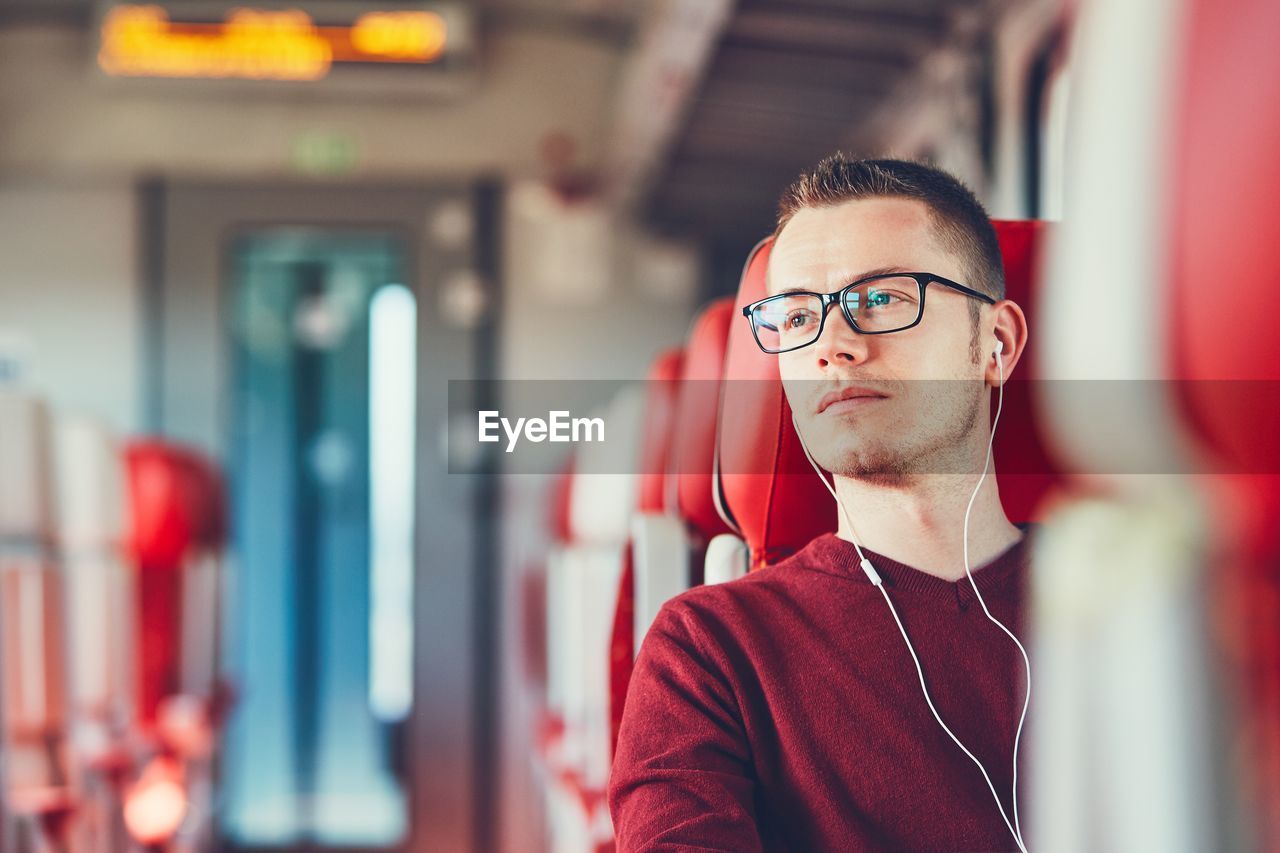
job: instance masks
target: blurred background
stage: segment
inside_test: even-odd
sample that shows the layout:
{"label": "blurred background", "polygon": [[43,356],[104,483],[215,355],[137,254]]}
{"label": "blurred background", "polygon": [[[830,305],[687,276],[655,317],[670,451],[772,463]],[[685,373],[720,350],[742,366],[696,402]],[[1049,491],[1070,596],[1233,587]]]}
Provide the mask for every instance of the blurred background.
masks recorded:
{"label": "blurred background", "polygon": [[[723,407],[720,380],[770,378],[740,350],[744,264],[771,230],[778,193],[801,171],[834,151],[927,159],[964,179],[998,219],[1012,288],[1034,319],[1027,379],[1135,382],[1101,413],[1052,388],[1026,393],[996,461],[1032,454],[1005,496],[1013,514],[1044,522],[1031,632],[1038,656],[1033,773],[1037,849],[1280,850],[1280,584],[1276,314],[1280,169],[1279,7],[1263,0],[1098,0],[296,0],[292,2],[0,0],[0,850],[569,851],[612,849],[604,787],[632,655],[658,605],[691,584],[729,579],[772,562],[835,521],[771,478],[726,482],[726,431],[779,422],[780,398]],[[449,453],[454,393],[474,409],[501,408],[507,381],[649,380],[592,384],[584,399],[621,428],[607,458],[585,449],[544,475],[505,472],[501,454]],[[756,498],[778,493],[800,510],[791,527],[757,518]],[[1161,454],[1142,476],[1107,473],[1145,453]]]}

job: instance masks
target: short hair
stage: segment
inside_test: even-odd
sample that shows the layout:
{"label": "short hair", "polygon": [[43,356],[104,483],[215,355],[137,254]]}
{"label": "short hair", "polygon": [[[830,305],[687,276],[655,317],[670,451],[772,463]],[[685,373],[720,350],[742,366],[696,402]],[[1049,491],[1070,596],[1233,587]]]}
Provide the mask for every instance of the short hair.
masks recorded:
{"label": "short hair", "polygon": [[[1005,298],[1006,291],[1002,257],[995,231],[981,202],[960,180],[940,169],[922,163],[895,159],[852,159],[839,152],[824,159],[812,169],[803,173],[783,193],[779,202],[775,239],[794,215],[803,208],[832,206],[856,199],[895,197],[919,200],[931,211],[935,234],[945,247],[960,256],[969,280],[965,284],[998,300]],[[976,319],[980,305],[975,301],[973,312]]]}

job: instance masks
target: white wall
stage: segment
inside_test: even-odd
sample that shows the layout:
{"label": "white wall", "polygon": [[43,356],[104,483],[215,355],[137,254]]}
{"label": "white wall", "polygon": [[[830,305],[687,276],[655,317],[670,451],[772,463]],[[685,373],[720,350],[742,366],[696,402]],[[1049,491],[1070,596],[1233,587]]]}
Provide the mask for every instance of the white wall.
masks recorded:
{"label": "white wall", "polygon": [[48,398],[59,413],[80,412],[99,418],[116,431],[131,432],[140,426],[140,349],[142,345],[135,236],[135,197],[129,185],[112,183],[77,186],[0,181],[0,335],[16,332],[27,346],[26,373],[30,387]]}
{"label": "white wall", "polygon": [[498,378],[528,380],[642,380],[655,353],[684,342],[696,305],[701,274],[700,259],[691,247],[647,237],[634,225],[599,205],[560,205],[539,185],[524,183],[511,188],[504,219],[502,347]]}

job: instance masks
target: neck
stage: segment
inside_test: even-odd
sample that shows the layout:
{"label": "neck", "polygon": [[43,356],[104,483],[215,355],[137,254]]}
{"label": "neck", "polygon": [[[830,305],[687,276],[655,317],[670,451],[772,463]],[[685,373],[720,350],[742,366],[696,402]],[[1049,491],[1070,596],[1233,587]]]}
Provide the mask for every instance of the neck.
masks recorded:
{"label": "neck", "polygon": [[[836,475],[835,488],[855,527],[840,513],[838,536],[848,541],[855,541],[867,549],[939,578],[954,581],[964,577],[964,514],[976,483],[976,475],[929,474],[917,476],[904,483],[886,485]],[[988,562],[1021,538],[1021,531],[1009,521],[1000,502],[995,474],[987,474],[975,499],[969,518],[968,553],[971,570]]]}

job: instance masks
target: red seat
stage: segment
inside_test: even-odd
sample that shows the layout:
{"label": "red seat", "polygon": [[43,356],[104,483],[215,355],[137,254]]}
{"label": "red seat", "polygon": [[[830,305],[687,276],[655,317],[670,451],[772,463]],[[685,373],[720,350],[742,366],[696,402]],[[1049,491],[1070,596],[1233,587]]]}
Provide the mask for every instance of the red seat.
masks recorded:
{"label": "red seat", "polygon": [[[1240,681],[1240,721],[1230,723],[1226,750],[1250,760],[1233,771],[1248,791],[1247,800],[1260,804],[1255,825],[1257,849],[1280,849],[1280,344],[1274,321],[1280,314],[1280,242],[1272,236],[1280,226],[1280,157],[1280,55],[1272,47],[1272,35],[1280,29],[1280,5],[1262,0],[1225,5],[1200,0],[1189,4],[1181,101],[1172,134],[1174,187],[1169,241],[1173,290],[1171,355],[1184,417],[1219,473],[1212,483],[1214,525],[1225,545],[1213,572],[1221,647]],[[1204,301],[1211,292],[1214,305],[1235,306],[1229,324],[1205,323]]]}
{"label": "red seat", "polygon": [[65,577],[56,550],[51,419],[43,400],[17,389],[0,388],[0,543],[0,651],[4,652],[0,664],[0,750],[4,756],[1,801],[9,831],[18,823],[41,844],[65,845],[66,820],[77,806],[69,786],[67,712],[68,671],[65,650]]}
{"label": "red seat", "polygon": [[1034,602],[1039,713],[1033,726],[1034,847],[1042,850],[1119,849],[1203,850],[1245,844],[1267,850],[1280,846],[1280,622],[1277,471],[1280,412],[1275,391],[1280,351],[1273,321],[1280,298],[1275,282],[1280,248],[1271,236],[1279,224],[1280,57],[1271,46],[1280,8],[1265,0],[1226,4],[1188,0],[1174,17],[1112,14],[1116,4],[1088,3],[1073,35],[1072,144],[1067,154],[1067,215],[1058,232],[1043,301],[1055,322],[1041,352],[1047,376],[1122,389],[1100,406],[1047,384],[1045,402],[1062,456],[1094,493],[1061,506],[1039,543]]}
{"label": "red seat", "polygon": [[710,303],[695,322],[688,341],[677,409],[672,462],[676,485],[676,511],[686,524],[698,549],[703,548],[710,539],[729,530],[717,509],[713,476],[720,400],[730,338],[735,325],[735,307],[732,299],[724,298]]}
{"label": "red seat", "polygon": [[[135,441],[125,452],[132,527],[127,542],[138,572],[138,655],[137,708],[140,721],[161,752],[143,772],[147,779],[159,762],[181,761],[194,821],[188,828],[197,838],[210,829],[211,759],[218,730],[229,699],[229,690],[219,677],[220,557],[227,528],[221,478],[212,463],[192,450],[161,441]],[[128,813],[149,788],[134,788],[124,805]]]}
{"label": "red seat", "polygon": [[136,574],[124,555],[125,504],[124,465],[119,445],[109,432],[90,418],[72,417],[60,419],[57,445],[60,546],[66,583],[70,689],[71,762],[78,780],[74,849],[81,839],[101,839],[102,849],[122,849],[129,844],[119,825],[122,785],[134,768],[138,743],[134,705]]}
{"label": "red seat", "polygon": [[641,442],[638,473],[637,522],[633,523],[632,536],[626,549],[615,608],[609,657],[610,681],[611,752],[616,745],[623,704],[635,657],[636,584],[635,571],[637,536],[647,536],[647,531],[637,531],[637,523],[642,525],[649,517],[659,523],[668,511],[667,471],[670,461],[677,401],[684,361],[683,350],[673,349],[661,353],[652,364],[647,379],[643,431]]}
{"label": "red seat", "polygon": [[727,339],[733,314],[733,301],[725,297],[708,304],[695,320],[685,349],[677,360],[674,353],[659,358],[651,371],[646,417],[645,454],[641,457],[640,512],[634,520],[615,623],[611,665],[611,703],[612,745],[616,742],[635,654],[662,603],[701,581],[702,556],[710,539],[727,529],[717,511],[713,494],[713,463],[717,411]]}
{"label": "red seat", "polygon": [[639,512],[667,512],[670,508],[667,474],[675,441],[674,427],[685,360],[684,349],[674,348],[662,353],[654,360],[647,379],[644,422],[640,460],[637,508]]}
{"label": "red seat", "polygon": [[193,463],[188,452],[159,441],[135,442],[126,451],[132,527],[128,539],[130,551],[139,572],[138,632],[139,646],[138,712],[147,725],[154,725],[161,701],[181,691],[182,623],[182,573],[193,553],[198,529],[203,525],[193,482]]}
{"label": "red seat", "polygon": [[614,611],[625,560],[629,523],[636,506],[639,484],[636,473],[641,445],[643,402],[639,389],[627,387],[614,397],[602,414],[610,430],[608,443],[583,443],[576,448],[571,476],[563,492],[567,507],[567,536],[548,558],[546,583],[548,676],[547,711],[542,727],[544,766],[549,776],[547,805],[550,830],[556,844],[569,849],[589,849],[612,838],[603,801],[610,757],[610,650]]}

